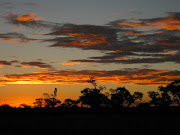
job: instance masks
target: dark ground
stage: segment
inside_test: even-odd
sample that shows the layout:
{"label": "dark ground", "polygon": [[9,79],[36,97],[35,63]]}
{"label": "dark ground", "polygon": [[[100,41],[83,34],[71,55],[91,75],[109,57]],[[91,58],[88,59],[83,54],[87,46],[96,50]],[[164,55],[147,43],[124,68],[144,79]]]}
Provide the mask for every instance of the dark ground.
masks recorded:
{"label": "dark ground", "polygon": [[0,119],[0,132],[4,134],[22,134],[27,135],[36,133],[41,134],[96,134],[135,134],[135,133],[140,134],[156,134],[158,131],[160,134],[169,133],[178,133],[180,130],[180,117],[179,113],[174,113],[170,112],[166,113],[158,112],[159,113],[153,112],[132,112],[134,111],[128,112],[103,112],[99,113],[95,112],[65,112],[61,113],[57,112],[45,112],[35,113],[30,111],[26,111],[22,110],[23,111],[11,111],[1,112]]}

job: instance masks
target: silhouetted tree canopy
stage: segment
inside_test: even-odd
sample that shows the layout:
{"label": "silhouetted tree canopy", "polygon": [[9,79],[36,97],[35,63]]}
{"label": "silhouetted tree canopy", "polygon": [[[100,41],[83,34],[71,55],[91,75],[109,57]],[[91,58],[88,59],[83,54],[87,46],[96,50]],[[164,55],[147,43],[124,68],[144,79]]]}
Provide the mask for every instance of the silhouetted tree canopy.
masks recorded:
{"label": "silhouetted tree canopy", "polygon": [[169,100],[170,96],[172,97],[172,101],[177,102],[175,103],[180,104],[180,80],[176,80],[174,81],[166,86],[167,87],[160,86],[158,90],[164,94],[165,95],[163,95],[166,100]]}
{"label": "silhouetted tree canopy", "polygon": [[110,89],[111,95],[111,103],[113,107],[127,107],[131,105],[131,104],[135,102],[135,100],[139,100],[137,99],[141,100],[143,96],[144,95],[140,92],[134,92],[134,93],[132,96],[130,93],[125,87],[119,87],[115,89]]}
{"label": "silhouetted tree canopy", "polygon": [[51,94],[45,93],[43,94],[44,98],[39,98],[34,100],[36,100],[34,103],[35,106],[40,108],[41,107],[45,106],[46,107],[54,107],[58,105],[60,105],[61,101],[55,98],[57,95],[57,88],[55,88],[54,93],[55,94]]}
{"label": "silhouetted tree canopy", "polygon": [[66,99],[63,104],[63,106],[70,108],[73,107],[75,107],[81,102],[78,100]]}
{"label": "silhouetted tree canopy", "polygon": [[35,103],[34,101],[35,107],[39,107],[40,108],[44,106],[45,106],[45,102],[43,98],[37,98],[39,99],[35,99]]}
{"label": "silhouetted tree canopy", "polygon": [[105,94],[101,93],[102,89],[102,87],[98,88],[100,89],[92,88],[94,89],[86,88],[85,89],[81,91],[82,95],[82,96],[79,97],[79,101],[81,101],[83,105],[88,105],[93,108],[96,108],[102,106],[106,106],[108,104],[109,100],[107,96]]}
{"label": "silhouetted tree canopy", "polygon": [[149,91],[148,94],[151,99],[150,104],[157,106],[170,106],[170,104],[174,102],[178,104],[180,104],[180,80],[176,80],[164,87],[162,86],[158,87],[158,91],[160,92]]}
{"label": "silhouetted tree canopy", "polygon": [[151,99],[150,104],[152,105],[159,106],[161,103],[161,98],[159,92],[150,91],[149,90],[148,95]]}

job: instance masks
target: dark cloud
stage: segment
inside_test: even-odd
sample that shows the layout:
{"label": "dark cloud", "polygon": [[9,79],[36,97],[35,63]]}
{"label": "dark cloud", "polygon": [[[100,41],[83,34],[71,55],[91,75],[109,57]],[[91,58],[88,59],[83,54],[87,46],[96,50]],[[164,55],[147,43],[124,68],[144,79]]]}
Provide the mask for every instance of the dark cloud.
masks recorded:
{"label": "dark cloud", "polygon": [[35,62],[21,62],[21,65],[17,66],[20,67],[26,67],[24,68],[29,67],[34,67],[42,69],[55,69],[50,65],[46,63],[40,62],[33,61]]}
{"label": "dark cloud", "polygon": [[[118,20],[110,23],[106,26],[99,26],[86,28],[84,25],[70,25],[73,27],[63,27],[63,30],[56,31],[50,35],[58,36],[59,35],[64,35],[68,37],[65,37],[52,39],[50,40],[58,43],[51,45],[51,47],[75,47],[83,49],[91,50],[95,50],[106,51],[104,56],[96,57],[89,57],[88,59],[72,60],[78,62],[85,62],[108,63],[122,63],[126,64],[143,63],[153,63],[172,62],[179,63],[180,55],[179,56],[180,50],[180,28],[179,30],[180,24],[180,13],[169,13],[168,16],[164,17],[157,18],[143,19],[136,20],[135,22],[127,20]],[[86,34],[95,33],[94,31],[99,34],[104,35],[106,38],[107,43],[99,44],[84,44],[82,43],[88,41],[88,37],[82,38],[84,39],[75,36],[75,33],[84,33]],[[64,32],[67,29],[69,32]],[[69,38],[68,35],[72,35]],[[105,29],[109,31],[105,31]]]}
{"label": "dark cloud", "polygon": [[5,61],[0,60],[0,65],[4,65],[11,66],[11,62]]}
{"label": "dark cloud", "polygon": [[1,32],[0,36],[0,40],[5,41],[17,43],[28,43],[35,40],[39,40],[38,39],[34,39],[25,37],[25,35],[21,33],[13,32],[9,33],[6,33],[2,34]]}
{"label": "dark cloud", "polygon": [[53,66],[47,63],[37,61],[27,62],[21,62],[17,60],[6,61],[2,60],[0,62],[0,66],[6,65],[7,66],[21,67],[24,68],[33,67],[41,69],[55,70]]}
{"label": "dark cloud", "polygon": [[169,62],[180,63],[180,52],[173,51],[171,52],[167,52],[156,54],[148,53],[150,54],[143,52],[145,53],[140,53],[124,52],[120,52],[106,53],[106,55],[98,57],[89,57],[88,59],[76,60],[71,60],[74,62],[85,62],[102,63],[118,63],[127,64],[150,63],[158,63]]}
{"label": "dark cloud", "polygon": [[[43,27],[50,28],[51,32],[43,35],[44,39],[41,39],[42,42],[48,42],[50,43],[49,47],[72,47],[81,49],[86,50],[96,50],[105,52],[104,56],[96,57],[90,57],[87,59],[71,60],[74,61],[85,62],[108,63],[122,63],[126,64],[141,63],[153,63],[172,62],[179,63],[180,55],[180,13],[176,12],[169,12],[167,16],[163,17],[143,19],[122,19],[111,22],[104,26],[88,25],[64,24],[56,23],[52,23],[42,20],[43,18],[37,16],[33,13],[23,15],[9,14],[5,16],[11,24],[23,25],[33,27]],[[19,39],[26,41],[30,40],[19,34]],[[24,21],[18,20],[18,17],[23,18],[25,16],[26,20],[31,19],[28,21]]]}
{"label": "dark cloud", "polygon": [[108,48],[111,48],[112,44],[117,41],[117,36],[116,34],[117,30],[113,28],[106,26],[85,25],[79,25],[69,24],[65,24],[57,30],[51,33],[47,34],[47,35],[51,35],[56,37],[54,39],[46,40],[47,41],[55,42],[55,44],[49,46],[52,47],[75,47],[87,50],[108,50]]}

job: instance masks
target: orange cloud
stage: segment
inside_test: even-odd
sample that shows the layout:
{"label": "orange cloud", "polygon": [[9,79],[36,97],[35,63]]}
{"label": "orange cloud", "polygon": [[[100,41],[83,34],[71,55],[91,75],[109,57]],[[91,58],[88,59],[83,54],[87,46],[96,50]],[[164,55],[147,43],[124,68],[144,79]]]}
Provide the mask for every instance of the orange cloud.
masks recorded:
{"label": "orange cloud", "polygon": [[175,55],[178,51],[171,51],[167,52],[160,52],[157,54],[160,54],[171,55]]}
{"label": "orange cloud", "polygon": [[161,70],[141,69],[139,70],[128,71],[124,70],[104,71],[96,71],[84,70],[80,71],[74,70],[54,71],[36,72],[37,73],[26,74],[16,75],[14,74],[0,77],[0,83],[3,84],[86,84],[88,79],[93,76],[97,80],[103,83],[111,82],[115,84],[122,84],[143,85],[154,85],[167,84],[174,80],[180,79],[180,73],[179,71]]}
{"label": "orange cloud", "polygon": [[130,35],[139,36],[143,34],[131,32],[125,32]]}
{"label": "orange cloud", "polygon": [[2,41],[6,41],[14,43],[31,43],[28,41],[20,41],[14,40],[10,38],[5,38],[7,39],[3,39]]}
{"label": "orange cloud", "polygon": [[66,61],[60,64],[63,65],[78,65],[82,63],[78,62],[74,62],[70,61]]}
{"label": "orange cloud", "polygon": [[116,58],[113,60],[125,60],[127,58]]}
{"label": "orange cloud", "polygon": [[60,42],[54,45],[51,46],[67,46],[65,47],[70,46],[92,46],[104,44],[108,44],[108,41],[106,40],[106,36],[102,34],[91,34],[90,32],[90,34],[78,32],[73,32],[73,30],[60,30],[62,31],[50,34],[51,35],[63,35],[67,36],[72,37],[72,40],[69,40],[69,42]]}
{"label": "orange cloud", "polygon": [[149,25],[145,23],[137,23],[125,21],[121,21],[121,24],[118,25],[124,28],[129,28],[127,27],[133,28],[144,27],[148,27]]}
{"label": "orange cloud", "polygon": [[12,31],[18,31],[23,30],[25,29],[19,28],[12,27]]}
{"label": "orange cloud", "polygon": [[156,40],[161,41],[166,41],[170,39],[165,38],[159,38]]}
{"label": "orange cloud", "polygon": [[86,66],[95,67],[99,67],[96,65],[79,65],[82,66]]}
{"label": "orange cloud", "polygon": [[[93,65],[85,64],[80,62],[66,61],[62,63],[55,63],[55,64],[68,65],[72,65],[85,66],[97,67],[97,65]],[[87,63],[87,62],[86,61],[86,63]]]}
{"label": "orange cloud", "polygon": [[43,17],[39,17],[35,16],[33,12],[28,13],[30,14],[25,15],[21,15],[16,18],[16,20],[21,22],[25,22],[38,21],[43,19]]}
{"label": "orange cloud", "polygon": [[160,18],[152,20],[150,20],[150,19],[143,22],[143,21],[139,23],[132,22],[126,21],[120,21],[122,22],[118,25],[121,26],[123,28],[135,28],[133,29],[140,28],[146,30],[147,30],[151,27],[152,28],[160,29],[173,30],[180,30],[180,20],[179,20],[173,16],[169,16],[169,17]]}
{"label": "orange cloud", "polygon": [[20,66],[19,64],[19,67],[28,68],[33,67],[41,69],[49,69],[54,68],[50,65],[42,62],[38,62],[34,61],[32,62],[22,62]]}
{"label": "orange cloud", "polygon": [[[30,65],[20,65],[20,67],[26,68],[30,68],[34,66]],[[35,68],[44,69],[49,69],[46,67],[35,66]]]}
{"label": "orange cloud", "polygon": [[46,34],[34,34],[31,36],[44,36]]}
{"label": "orange cloud", "polygon": [[180,45],[180,43],[176,43],[164,42],[160,42],[160,46],[161,45],[173,46]]}
{"label": "orange cloud", "polygon": [[20,67],[27,68],[33,67],[30,65],[20,65]]}
{"label": "orange cloud", "polygon": [[174,17],[165,17],[167,18],[163,18],[152,22],[149,24],[155,28],[161,28],[169,30],[180,30],[180,20],[179,20]]}
{"label": "orange cloud", "polygon": [[74,38],[76,41],[68,43],[61,43],[65,45],[67,44],[68,46],[68,44],[80,46],[84,46],[95,45],[99,45],[105,43],[107,43],[105,36],[104,36],[100,34],[93,34],[77,33],[66,33],[67,35],[74,36]]}

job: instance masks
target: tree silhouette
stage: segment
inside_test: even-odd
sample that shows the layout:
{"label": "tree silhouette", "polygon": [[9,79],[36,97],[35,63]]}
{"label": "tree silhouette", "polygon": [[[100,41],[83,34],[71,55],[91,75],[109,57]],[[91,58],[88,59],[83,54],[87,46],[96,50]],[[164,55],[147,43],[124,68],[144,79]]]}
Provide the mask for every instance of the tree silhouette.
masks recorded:
{"label": "tree silhouette", "polygon": [[55,98],[48,98],[44,99],[45,103],[45,107],[54,107],[62,102],[59,102],[61,101]]}
{"label": "tree silhouette", "polygon": [[96,90],[97,85],[96,80],[95,81],[94,77],[92,77],[88,80],[87,81],[87,82],[92,84]]}
{"label": "tree silhouette", "polygon": [[19,105],[20,108],[24,108],[28,109],[32,107],[31,106],[24,103]]}
{"label": "tree silhouette", "polygon": [[142,99],[143,95],[141,92],[134,92],[134,93],[132,96],[130,93],[125,87],[119,87],[116,89],[110,89],[111,95],[111,103],[113,107],[128,107],[137,100],[139,99],[140,100]]}
{"label": "tree silhouette", "polygon": [[158,87],[158,90],[159,92],[150,91],[148,92],[149,96],[151,99],[150,104],[157,106],[170,106],[171,103],[174,102],[180,105],[180,80],[176,80],[166,86],[165,87],[161,86]]}
{"label": "tree silhouette", "polygon": [[58,96],[57,95],[57,88],[55,88],[54,93],[54,94],[43,93],[44,98],[39,98],[34,100],[36,100],[34,103],[36,107],[43,107],[41,106],[50,107],[55,107],[55,106],[60,104],[62,102],[54,97]]}
{"label": "tree silhouette", "polygon": [[102,93],[101,93],[105,88],[106,87],[99,86],[98,90],[97,88],[97,84],[95,79],[93,78],[95,77],[91,77],[88,81],[87,79],[87,82],[90,83],[95,87],[93,88],[85,88],[85,89],[81,91],[82,95],[82,96],[79,97],[79,101],[80,101],[82,105],[87,105],[91,107],[92,108],[97,108],[101,106],[105,106],[108,105],[109,101],[107,94],[106,95]]}
{"label": "tree silhouette", "polygon": [[160,92],[149,91],[148,94],[151,99],[151,101],[149,102],[151,105],[160,106],[169,106],[172,102],[170,95],[166,92],[158,93]]}
{"label": "tree silhouette", "polygon": [[81,102],[78,100],[66,99],[64,102],[63,106],[70,108],[74,107],[78,107],[76,106]]}
{"label": "tree silhouette", "polygon": [[166,86],[166,87],[161,86],[159,87],[159,91],[160,91],[165,94],[164,97],[167,97],[165,98],[169,99],[171,95],[173,99],[172,101],[173,101],[180,105],[180,80],[176,80],[174,81]]}
{"label": "tree silhouette", "polygon": [[45,107],[45,102],[43,98],[39,98],[34,100],[36,101],[32,104],[35,104],[35,107],[42,108],[44,105]]}
{"label": "tree silhouette", "polygon": [[149,90],[148,95],[151,99],[151,101],[149,103],[152,105],[159,106],[161,103],[161,98],[159,92],[150,91]]}
{"label": "tree silhouette", "polygon": [[79,101],[84,105],[88,105],[92,108],[97,108],[101,106],[105,106],[107,105],[109,100],[107,96],[100,92],[103,90],[101,89],[102,87],[98,89],[93,88],[95,89],[85,88],[85,89],[81,91],[82,95],[82,96],[79,97]]}

